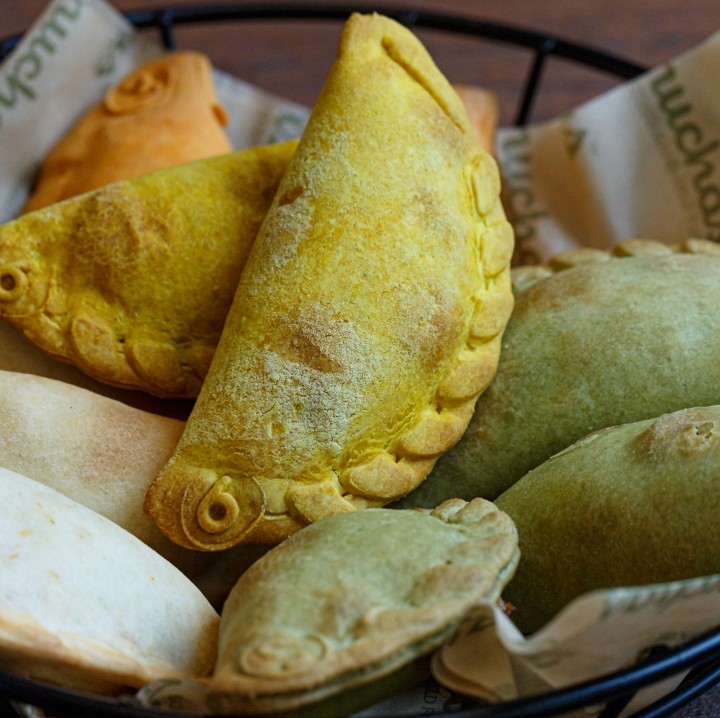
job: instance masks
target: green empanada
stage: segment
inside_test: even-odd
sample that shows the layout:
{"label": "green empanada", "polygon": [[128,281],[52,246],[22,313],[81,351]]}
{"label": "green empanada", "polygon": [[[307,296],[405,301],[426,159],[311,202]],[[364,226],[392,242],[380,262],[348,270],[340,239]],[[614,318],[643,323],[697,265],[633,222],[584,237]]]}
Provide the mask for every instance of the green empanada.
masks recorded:
{"label": "green empanada", "polygon": [[[481,600],[496,601],[518,562],[517,536],[512,522],[489,502],[479,499],[472,502],[448,501],[431,512],[374,509],[337,515],[308,526],[268,552],[240,578],[223,608],[216,667],[209,685],[209,705],[218,712],[236,714],[277,713],[310,705],[360,685],[367,694],[368,685],[430,652],[453,632],[471,606]],[[332,716],[339,710],[334,698]]]}
{"label": "green empanada", "polygon": [[573,598],[592,589],[666,582],[720,572],[720,491],[720,406],[686,409],[649,420],[607,428],[591,434],[537,467],[498,498],[496,504],[514,520],[518,530],[522,558],[515,576],[502,595],[514,606],[513,620],[526,633],[538,629]]}
{"label": "green empanada", "polygon": [[611,425],[651,418],[681,408],[719,403],[720,399],[720,332],[717,327],[720,298],[720,247],[707,241],[688,241],[679,252],[658,243],[635,240],[617,246],[612,253],[596,250],[578,251],[558,256],[551,267],[514,270],[516,305],[503,337],[501,357],[494,381],[480,398],[466,434],[451,451],[441,457],[431,474],[419,488],[399,503],[403,506],[433,506],[447,498],[496,497],[531,469],[591,431]]}

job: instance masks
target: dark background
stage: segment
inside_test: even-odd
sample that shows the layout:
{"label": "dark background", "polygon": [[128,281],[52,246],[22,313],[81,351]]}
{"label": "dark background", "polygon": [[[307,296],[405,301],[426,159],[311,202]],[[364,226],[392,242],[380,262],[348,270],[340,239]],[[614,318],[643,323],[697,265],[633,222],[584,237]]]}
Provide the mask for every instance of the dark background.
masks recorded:
{"label": "dark background", "polygon": [[[457,14],[529,28],[614,53],[646,67],[659,64],[695,46],[720,28],[720,3],[714,0],[600,0],[593,2],[576,0],[378,0],[372,7],[396,7]],[[291,21],[254,21],[245,23],[209,24],[177,31],[178,45],[206,51],[216,66],[281,95],[306,104],[314,102],[335,52],[340,23],[330,21],[308,21],[301,24]],[[532,59],[526,51],[433,30],[417,30],[441,69],[452,82],[472,83],[492,88],[500,98],[503,124],[513,122],[517,100]],[[561,60],[548,62],[543,77],[542,93],[533,113],[534,121],[554,117],[613,86],[615,79]],[[48,0],[0,0],[0,38],[23,30],[44,10]],[[113,0],[112,4],[120,11],[186,5],[218,5],[208,0]],[[335,2],[328,5],[345,6],[353,3]],[[272,0],[267,5],[279,4]]]}

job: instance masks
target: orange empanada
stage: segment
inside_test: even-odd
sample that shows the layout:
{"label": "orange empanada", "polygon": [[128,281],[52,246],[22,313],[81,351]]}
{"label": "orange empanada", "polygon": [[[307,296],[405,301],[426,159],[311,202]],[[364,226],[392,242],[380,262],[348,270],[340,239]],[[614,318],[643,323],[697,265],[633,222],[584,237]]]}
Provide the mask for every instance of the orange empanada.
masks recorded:
{"label": "orange empanada", "polygon": [[488,89],[472,85],[456,84],[454,88],[466,108],[471,123],[474,128],[481,146],[488,152],[494,153],[495,137],[499,119],[499,106],[496,94]]}
{"label": "orange empanada", "polygon": [[255,243],[241,279],[212,366],[177,449],[148,492],[145,507],[168,536],[180,544],[212,551],[241,542],[276,542],[317,518],[385,503],[417,487],[437,460],[463,434],[477,398],[495,375],[502,333],[513,303],[508,268],[514,238],[499,201],[499,179],[495,161],[479,145],[460,99],[410,31],[383,16],[354,14],[345,28],[337,59]]}
{"label": "orange empanada", "polygon": [[231,152],[232,148],[223,128],[227,123],[226,113],[216,99],[209,60],[204,54],[191,51],[179,51],[147,63],[132,73],[107,93],[102,101],[79,120],[51,151],[43,163],[35,188],[23,211],[28,212],[119,180],[132,177],[166,167]]}

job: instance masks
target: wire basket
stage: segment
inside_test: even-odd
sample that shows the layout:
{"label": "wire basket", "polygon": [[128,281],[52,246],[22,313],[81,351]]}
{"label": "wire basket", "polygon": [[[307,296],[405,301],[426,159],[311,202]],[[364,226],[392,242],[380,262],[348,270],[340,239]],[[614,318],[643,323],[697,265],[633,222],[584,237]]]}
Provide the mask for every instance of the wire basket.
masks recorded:
{"label": "wire basket", "polygon": [[[352,12],[381,12],[408,27],[429,29],[524,48],[532,58],[514,110],[514,123],[521,126],[529,122],[536,100],[542,91],[543,72],[548,58],[559,58],[606,74],[619,80],[632,79],[645,71],[645,67],[611,54],[546,33],[465,16],[383,6],[302,4],[243,4],[199,7],[187,6],[127,12],[125,16],[137,29],[158,32],[164,48],[177,49],[175,31],[179,26],[217,22],[260,20],[330,20],[345,21]],[[668,715],[720,682],[720,631],[719,627],[677,648],[655,647],[641,663],[596,679],[544,694],[494,705],[482,705],[471,700],[463,701],[443,715],[455,718],[535,718],[558,715],[574,710],[603,706],[598,718],[616,718],[639,691],[675,676],[684,676],[677,688],[645,708],[633,714],[632,718],[660,718]],[[187,718],[188,714],[140,707],[123,699],[111,699],[69,690],[27,679],[0,670],[0,715],[19,715],[21,703],[33,706],[56,718],[102,717],[107,718]],[[0,62],[15,48],[21,36],[0,39]]]}

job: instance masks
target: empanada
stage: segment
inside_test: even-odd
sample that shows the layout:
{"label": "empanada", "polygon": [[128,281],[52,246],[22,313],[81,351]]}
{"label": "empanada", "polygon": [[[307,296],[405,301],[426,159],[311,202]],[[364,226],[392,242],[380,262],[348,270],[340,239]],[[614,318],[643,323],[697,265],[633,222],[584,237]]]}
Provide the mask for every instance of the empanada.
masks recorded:
{"label": "empanada", "polygon": [[[448,637],[471,606],[480,601],[496,601],[518,562],[517,536],[512,522],[490,503],[479,499],[473,502],[449,501],[433,511],[398,511],[375,509],[334,516],[307,527],[267,553],[239,579],[223,609],[216,666],[209,687],[209,705],[218,712],[236,714],[277,713],[302,707],[361,685],[367,701],[368,684],[429,653]],[[332,715],[340,715],[337,703],[333,700]]]}
{"label": "empanada", "polygon": [[245,266],[212,366],[177,449],[149,491],[145,506],[165,533],[180,544],[214,551],[240,542],[275,543],[316,518],[382,504],[411,491],[464,430],[476,400],[495,374],[502,331],[513,306],[508,267],[514,239],[499,202],[499,178],[495,162],[477,143],[463,105],[417,39],[406,29],[386,17],[354,15],[344,29],[339,54]]}
{"label": "empanada", "polygon": [[210,61],[205,55],[192,51],[178,51],[149,62],[134,71],[108,92],[100,103],[83,116],[57,144],[44,161],[34,190],[22,211],[28,212],[111,183],[168,167],[230,152],[232,148],[223,128],[227,123],[227,117],[214,92]]}
{"label": "empanada", "polygon": [[496,132],[499,120],[499,106],[497,96],[493,91],[473,85],[455,84],[454,88],[466,108],[471,123],[476,133],[481,146],[489,153],[494,153]]}
{"label": "empanada", "polygon": [[170,560],[182,556],[194,557],[196,552],[188,553],[162,535],[153,522],[141,513],[143,498],[148,485],[173,451],[184,427],[184,422],[144,412],[86,390],[59,381],[27,374],[0,371],[0,413],[3,417],[0,433],[0,466],[45,484],[118,524]]}
{"label": "empanada", "polygon": [[90,391],[52,379],[0,370],[0,415],[4,416],[0,429],[0,466],[42,483],[109,519],[134,535],[176,566],[197,585],[214,606],[220,607],[230,589],[244,569],[260,555],[258,547],[240,546],[231,551],[214,554],[188,550],[167,539],[142,509],[144,497],[148,487],[173,450],[184,427],[184,422],[163,417],[133,408]]}
{"label": "empanada", "polygon": [[720,305],[720,255],[716,244],[692,239],[678,252],[660,243],[635,240],[618,245],[612,253],[598,250],[576,251],[556,257],[551,268],[531,268],[513,273],[525,288],[517,291],[515,309],[504,335],[501,359],[494,382],[479,400],[472,420],[461,441],[443,457],[421,487],[399,503],[402,507],[433,506],[444,498],[481,496],[493,499],[531,469],[589,432],[610,425],[644,419],[689,406],[708,405],[720,402],[720,342],[716,307]]}
{"label": "empanada", "polygon": [[0,667],[14,673],[75,688],[105,693],[117,693],[128,687],[138,687],[160,678],[205,676],[212,670],[217,642],[219,616],[186,577],[147,546],[115,524],[48,487],[0,467],[0,494],[3,498],[3,516],[0,527]]}
{"label": "empanada", "polygon": [[111,386],[93,379],[76,367],[47,355],[28,339],[10,322],[0,319],[0,371],[28,374],[44,377],[69,384],[121,402],[139,409],[164,416],[186,420],[194,400],[185,398],[170,399],[153,396],[144,392]]}
{"label": "empanada", "polygon": [[51,356],[69,362],[100,381],[119,386],[140,388],[159,396],[195,396],[206,373],[234,293],[238,278],[258,229],[296,144],[292,142],[251,149],[165,169],[110,185],[23,216],[0,227],[0,314],[20,329],[36,345]]}
{"label": "empanada", "polygon": [[591,434],[537,467],[497,499],[497,505],[514,519],[518,529],[522,558],[516,574],[502,596],[514,606],[513,619],[519,627],[528,632],[539,628],[576,596],[594,589],[665,582],[720,573],[720,557],[717,548],[720,537],[720,406],[686,409],[654,419],[612,427]]}

